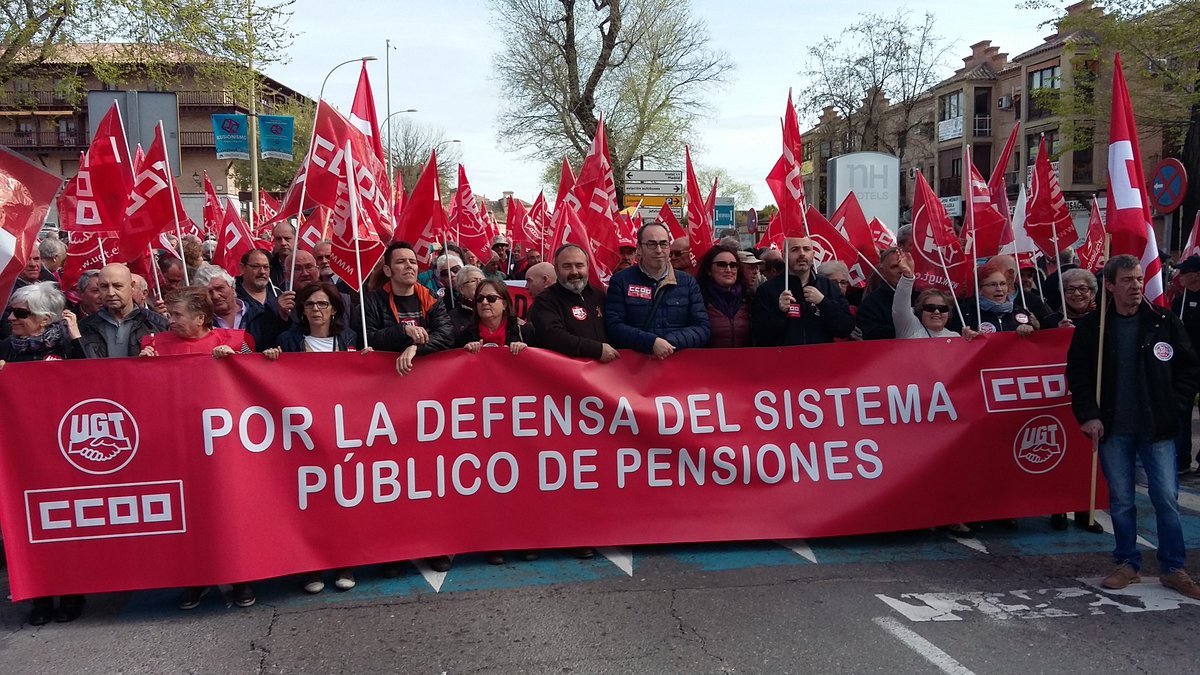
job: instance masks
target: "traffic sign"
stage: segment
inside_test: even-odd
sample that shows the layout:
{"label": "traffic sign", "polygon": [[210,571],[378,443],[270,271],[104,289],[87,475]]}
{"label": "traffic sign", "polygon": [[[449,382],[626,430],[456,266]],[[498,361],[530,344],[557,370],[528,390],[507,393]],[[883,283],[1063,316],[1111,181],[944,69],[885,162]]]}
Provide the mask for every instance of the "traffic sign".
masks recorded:
{"label": "traffic sign", "polygon": [[758,228],[758,221],[757,223],[758,216],[757,212],[753,207],[747,211],[747,232],[752,235],[757,234]]}
{"label": "traffic sign", "polygon": [[1160,213],[1171,213],[1181,205],[1187,190],[1188,184],[1186,171],[1182,163],[1178,159],[1168,158],[1161,161],[1155,169],[1151,181],[1151,206]]}
{"label": "traffic sign", "polygon": [[625,172],[625,181],[659,182],[680,183],[683,179],[683,172],[671,170],[629,170]]}
{"label": "traffic sign", "polygon": [[640,203],[642,207],[651,207],[658,208],[666,204],[672,207],[681,207],[683,201],[681,196],[661,196],[631,195],[627,194],[624,198],[624,205],[626,208],[636,206]]}
{"label": "traffic sign", "polygon": [[[637,212],[642,218],[644,223],[654,223],[658,221],[660,210],[659,208],[639,208]],[[672,210],[677,219],[682,219],[683,213],[681,208],[672,208]]]}
{"label": "traffic sign", "polygon": [[682,185],[678,183],[655,183],[633,182],[626,182],[625,187],[626,194],[643,195],[682,195]]}

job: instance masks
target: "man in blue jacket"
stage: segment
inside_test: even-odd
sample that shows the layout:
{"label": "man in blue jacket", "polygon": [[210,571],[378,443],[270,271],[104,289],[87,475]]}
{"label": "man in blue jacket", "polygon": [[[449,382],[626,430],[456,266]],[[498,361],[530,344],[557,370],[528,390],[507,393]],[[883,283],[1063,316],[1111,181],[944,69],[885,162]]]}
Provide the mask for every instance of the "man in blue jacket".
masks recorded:
{"label": "man in blue jacket", "polygon": [[710,333],[707,311],[696,280],[689,275],[673,269],[669,262],[670,234],[663,225],[650,224],[641,226],[637,234],[639,263],[616,274],[611,279],[605,303],[605,321],[608,338],[615,348],[630,348],[663,360],[680,349],[704,346],[708,342]]}

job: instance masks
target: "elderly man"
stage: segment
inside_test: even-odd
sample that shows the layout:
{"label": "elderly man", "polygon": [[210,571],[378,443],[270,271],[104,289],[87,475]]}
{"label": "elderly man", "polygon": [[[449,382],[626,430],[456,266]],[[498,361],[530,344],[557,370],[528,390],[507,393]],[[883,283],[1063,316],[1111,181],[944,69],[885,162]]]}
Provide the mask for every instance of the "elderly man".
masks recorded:
{"label": "elderly man", "polygon": [[56,236],[50,235],[39,242],[37,250],[43,267],[43,280],[61,281],[59,276],[67,256],[67,249],[65,243]]}
{"label": "elderly man", "polygon": [[140,308],[145,309],[148,307],[147,303],[149,295],[149,291],[148,284],[145,278],[139,274],[132,274],[132,298],[135,305]]}
{"label": "elderly man", "polygon": [[764,267],[763,261],[756,257],[751,251],[739,250],[736,254],[743,275],[749,287],[750,292],[754,292],[763,280],[762,271]]}
{"label": "elderly man", "polygon": [[813,265],[815,251],[811,239],[803,237],[785,239],[790,274],[763,283],[756,293],[751,310],[751,327],[755,346],[781,346],[829,343],[835,338],[846,338],[853,332],[855,325],[846,300],[833,282],[816,274]]}
{"label": "elderly man", "polygon": [[100,311],[104,304],[101,294],[99,274],[99,270],[92,270],[83,271],[76,285],[78,296],[77,313],[80,319],[94,314]]}
{"label": "elderly man", "polygon": [[[866,293],[859,305],[856,317],[858,327],[864,340],[892,339],[896,337],[894,324],[891,313],[897,285],[901,276],[906,254],[897,248],[890,248],[882,253],[877,275],[873,275],[871,283],[875,287]],[[910,306],[914,303],[920,292],[914,289],[909,300]]]}
{"label": "elderly man", "polygon": [[195,285],[206,288],[213,307],[213,326],[219,328],[243,330],[251,340],[254,350],[260,352],[276,345],[279,333],[286,328],[286,324],[261,305],[244,302],[237,297],[234,278],[218,265],[205,265],[198,270],[194,279]]}
{"label": "elderly man", "polygon": [[542,262],[541,253],[538,249],[531,247],[521,252],[519,245],[514,255],[518,256],[518,260],[513,263],[510,277],[517,279],[525,278],[526,274],[530,268]]}
{"label": "elderly man", "polygon": [[639,248],[639,264],[617,273],[611,279],[605,302],[605,325],[607,335],[615,348],[630,348],[661,360],[669,357],[679,349],[706,346],[710,336],[708,314],[698,283],[690,274],[677,272],[669,263],[667,249],[671,245],[667,228],[656,223],[642,226],[637,233]]}
{"label": "elderly man", "polygon": [[[1174,438],[1200,382],[1200,367],[1184,326],[1174,314],[1151,305],[1143,296],[1144,275],[1138,258],[1128,255],[1114,256],[1104,267],[1104,288],[1110,298],[1101,327],[1101,312],[1092,312],[1078,321],[1067,356],[1066,377],[1072,396],[1072,409],[1084,433],[1098,443],[1099,460],[1109,489],[1109,509],[1115,537],[1114,561],[1117,567],[1101,584],[1108,589],[1121,589],[1140,581],[1141,555],[1137,548],[1138,526],[1135,497],[1135,470],[1139,459],[1148,481],[1148,493],[1156,515],[1160,583],[1190,598],[1200,599],[1200,588],[1185,571],[1186,554],[1178,504],[1178,484]],[[1099,342],[1101,329],[1105,338],[1102,363]],[[1097,401],[1097,369],[1099,373],[1099,396]]]}
{"label": "elderly man", "polygon": [[764,282],[774,279],[782,275],[786,267],[782,253],[777,249],[770,247],[763,249],[759,257],[763,264],[763,268],[762,273]]}
{"label": "elderly man", "polygon": [[269,255],[262,249],[255,248],[245,253],[241,259],[241,274],[236,283],[237,296],[244,301],[264,306],[278,295],[278,287],[272,283],[270,273],[271,268]]}
{"label": "elderly man", "polygon": [[270,266],[270,280],[276,286],[283,289],[292,271],[286,266],[285,261],[294,248],[296,229],[288,222],[279,222],[272,228],[272,250],[269,258]]}
{"label": "elderly man", "polygon": [[[446,298],[448,289],[453,288],[455,278],[464,265],[461,258],[454,254],[444,254],[435,258],[432,268],[433,274],[429,275],[428,280],[425,286],[439,298]],[[451,302],[458,302],[458,298],[452,298]]]}
{"label": "elderly man", "polygon": [[548,288],[554,284],[557,279],[555,266],[547,262],[539,262],[528,269],[525,274],[526,289],[531,298],[535,299]]}
{"label": "elderly man", "polygon": [[142,338],[168,329],[168,321],[162,315],[138,308],[133,302],[133,276],[124,264],[114,263],[102,268],[97,275],[98,288],[103,305],[99,312],[79,319],[80,338],[72,342],[72,352],[75,358],[104,358],[137,356],[141,349]]}
{"label": "elderly man", "polygon": [[674,240],[670,245],[669,255],[671,267],[678,271],[686,273],[693,276],[695,275],[696,260],[690,248],[690,239],[687,237],[681,237]]}
{"label": "elderly man", "polygon": [[164,255],[159,261],[159,268],[162,291],[164,297],[169,293],[177,288],[183,287],[185,280],[185,270],[183,261],[171,255]]}
{"label": "elderly man", "polygon": [[636,256],[637,250],[636,242],[628,241],[621,241],[618,246],[619,260],[613,272],[617,272],[622,271],[636,264],[637,260]]}

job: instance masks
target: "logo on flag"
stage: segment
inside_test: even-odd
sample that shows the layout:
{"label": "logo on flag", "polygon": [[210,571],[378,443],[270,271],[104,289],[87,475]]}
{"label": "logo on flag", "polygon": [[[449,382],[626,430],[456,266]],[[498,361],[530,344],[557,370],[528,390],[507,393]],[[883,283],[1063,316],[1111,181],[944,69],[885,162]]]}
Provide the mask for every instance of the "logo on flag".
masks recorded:
{"label": "logo on flag", "polygon": [[59,446],[64,457],[70,464],[84,473],[99,475],[115,473],[129,464],[137,452],[139,436],[137,424],[131,413],[126,408],[111,400],[98,398],[86,400],[76,404],[65,413],[60,421],[58,432]]}
{"label": "logo on flag", "polygon": [[1014,444],[1014,459],[1020,468],[1030,474],[1042,474],[1047,473],[1059,465],[1065,455],[1066,432],[1060,421],[1055,416],[1043,415],[1029,420],[1017,433]]}

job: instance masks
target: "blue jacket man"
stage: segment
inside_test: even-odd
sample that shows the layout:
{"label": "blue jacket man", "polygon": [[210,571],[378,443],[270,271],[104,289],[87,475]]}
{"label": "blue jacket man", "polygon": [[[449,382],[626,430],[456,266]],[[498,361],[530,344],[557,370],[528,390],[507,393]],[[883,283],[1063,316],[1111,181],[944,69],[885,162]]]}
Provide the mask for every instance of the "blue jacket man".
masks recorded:
{"label": "blue jacket man", "polygon": [[689,275],[675,271],[669,263],[668,252],[670,237],[666,228],[657,224],[643,225],[638,234],[639,263],[616,274],[611,279],[605,303],[605,322],[608,338],[615,348],[629,348],[663,360],[679,349],[705,346],[710,334],[707,312],[697,281]]}

